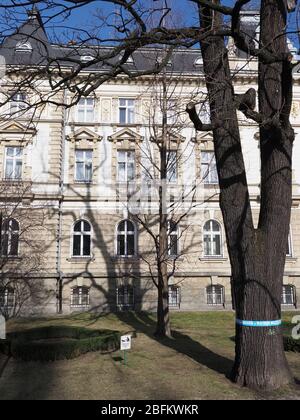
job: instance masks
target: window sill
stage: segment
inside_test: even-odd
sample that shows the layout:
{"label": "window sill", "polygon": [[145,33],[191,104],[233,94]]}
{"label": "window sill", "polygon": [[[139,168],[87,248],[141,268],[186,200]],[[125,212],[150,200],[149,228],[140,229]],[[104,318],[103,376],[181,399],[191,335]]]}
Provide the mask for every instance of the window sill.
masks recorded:
{"label": "window sill", "polygon": [[0,257],[9,261],[18,261],[22,260],[22,257],[18,256],[11,256],[3,255]]}
{"label": "window sill", "polygon": [[90,256],[91,257],[86,256],[88,257],[71,257],[66,259],[66,261],[71,262],[79,262],[77,263],[82,262],[91,262],[95,261],[95,258]]}
{"label": "window sill", "polygon": [[75,185],[88,186],[86,185],[90,186],[94,184],[95,186],[96,184],[92,181],[82,181],[74,180],[74,183]]}
{"label": "window sill", "polygon": [[112,259],[113,261],[117,261],[122,262],[120,261],[131,262],[136,262],[140,261],[140,257],[138,256],[116,256],[112,257]]}
{"label": "window sill", "polygon": [[297,262],[298,259],[296,257],[290,256],[286,256],[286,262]]}
{"label": "window sill", "polygon": [[199,259],[200,261],[209,262],[221,262],[219,263],[223,262],[228,261],[228,258],[224,257],[213,256],[211,257],[200,257]]}
{"label": "window sill", "polygon": [[90,305],[71,305],[70,308],[73,309],[83,309],[85,310],[90,308]]}

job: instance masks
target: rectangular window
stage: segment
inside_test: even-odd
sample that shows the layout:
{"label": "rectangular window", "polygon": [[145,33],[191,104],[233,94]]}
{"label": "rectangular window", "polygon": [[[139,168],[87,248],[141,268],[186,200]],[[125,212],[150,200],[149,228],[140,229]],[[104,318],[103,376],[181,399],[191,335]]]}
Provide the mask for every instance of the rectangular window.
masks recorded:
{"label": "rectangular window", "polygon": [[295,305],[295,289],[293,285],[284,285],[282,291],[282,305]]}
{"label": "rectangular window", "polygon": [[23,153],[23,149],[20,147],[6,147],[5,152],[5,179],[10,180],[21,180],[22,178]]}
{"label": "rectangular window", "polygon": [[176,183],[177,181],[177,152],[175,151],[169,151],[167,154],[167,181],[170,183]]}
{"label": "rectangular window", "polygon": [[215,157],[214,152],[201,152],[201,171],[202,177],[204,184],[218,184],[218,176]]}
{"label": "rectangular window", "polygon": [[168,297],[169,307],[175,307],[179,308],[180,306],[180,287],[176,286],[169,286],[169,292]]}
{"label": "rectangular window", "polygon": [[90,122],[94,122],[94,110],[95,106],[93,98],[81,98],[77,106],[77,113],[78,121],[80,122],[84,122],[88,123]]}
{"label": "rectangular window", "polygon": [[224,305],[225,301],[225,297],[224,288],[223,286],[211,286],[207,288],[207,301],[208,305]]}
{"label": "rectangular window", "polygon": [[23,111],[27,108],[26,99],[26,94],[21,92],[18,92],[13,95],[11,100],[10,103],[10,112],[12,115]]}
{"label": "rectangular window", "polygon": [[85,307],[89,306],[89,289],[86,287],[77,287],[73,289],[71,293],[71,306],[74,307]]}
{"label": "rectangular window", "polygon": [[133,286],[122,286],[117,288],[117,306],[119,310],[129,310],[134,308],[134,290]]}
{"label": "rectangular window", "polygon": [[118,182],[129,182],[134,180],[135,178],[135,152],[133,151],[120,151],[120,149],[117,153],[118,167],[118,171],[117,178]]}
{"label": "rectangular window", "polygon": [[75,180],[78,182],[91,182],[92,180],[93,173],[92,160],[92,150],[77,150],[75,151],[76,159]]}
{"label": "rectangular window", "polygon": [[135,103],[134,99],[120,99],[119,102],[119,123],[122,124],[134,124],[135,114]]}
{"label": "rectangular window", "polygon": [[292,242],[291,235],[289,232],[287,247],[287,252],[286,256],[288,257],[292,257],[293,256],[292,247]]}
{"label": "rectangular window", "polygon": [[167,106],[167,123],[171,125],[172,124],[176,124],[177,120],[177,115],[178,111],[177,104],[175,100],[169,100]]}

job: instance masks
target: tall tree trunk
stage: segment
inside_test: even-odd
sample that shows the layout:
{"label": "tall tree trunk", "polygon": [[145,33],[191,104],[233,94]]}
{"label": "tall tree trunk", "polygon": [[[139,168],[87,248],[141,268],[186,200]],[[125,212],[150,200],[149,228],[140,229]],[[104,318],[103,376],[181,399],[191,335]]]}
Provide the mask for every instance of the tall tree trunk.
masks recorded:
{"label": "tall tree trunk", "polygon": [[[211,112],[211,118],[214,129],[214,143],[220,186],[220,204],[223,216],[232,271],[232,279],[236,304],[236,315],[238,320],[255,321],[279,320],[281,316],[281,293],[291,208],[291,141],[288,146],[279,146],[280,134],[275,135],[274,128],[261,128],[262,179],[261,184],[261,211],[258,229],[254,227],[251,209],[237,117],[234,101],[234,94],[227,52],[224,41],[221,37],[215,37],[213,35],[201,43],[201,47]],[[264,389],[275,389],[291,380],[283,348],[282,332],[280,327],[248,327],[236,325],[236,356],[231,378],[240,385]],[[279,68],[282,64],[260,67],[261,71],[259,83],[261,108],[265,111],[267,94],[276,99],[282,106],[279,98],[283,74]],[[207,31],[216,29],[222,25],[222,17],[220,13],[212,12],[209,8],[200,7],[200,18],[202,26]],[[273,90],[268,93],[269,85],[265,76],[273,78],[276,74]],[[267,25],[262,14],[262,32]],[[274,20],[269,25],[275,27],[278,21]],[[276,0],[264,0],[271,3]]]}
{"label": "tall tree trunk", "polygon": [[168,159],[168,142],[167,111],[168,107],[167,98],[168,100],[167,93],[166,78],[164,73],[163,82],[163,101],[162,112],[163,116],[162,123],[162,140],[161,145],[158,144],[160,155],[160,180],[161,184],[159,190],[159,248],[157,252],[158,284],[158,296],[157,319],[157,324],[156,335],[162,337],[171,337],[171,330],[169,313],[168,292],[168,266],[167,262],[168,254],[168,233],[169,225],[167,206],[167,181]]}

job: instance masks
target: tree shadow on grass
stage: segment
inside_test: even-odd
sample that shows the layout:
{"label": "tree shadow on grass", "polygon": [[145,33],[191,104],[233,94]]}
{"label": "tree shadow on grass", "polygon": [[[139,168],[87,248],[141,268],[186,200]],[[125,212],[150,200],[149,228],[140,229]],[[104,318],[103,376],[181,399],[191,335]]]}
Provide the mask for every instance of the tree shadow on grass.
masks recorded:
{"label": "tree shadow on grass", "polygon": [[122,313],[120,318],[138,332],[141,332],[150,338],[165,346],[174,350],[177,352],[189,357],[198,363],[220,374],[225,375],[228,379],[232,368],[233,361],[222,356],[212,351],[187,335],[176,330],[172,330],[173,338],[158,338],[154,336],[153,331],[155,331],[156,323],[147,313],[127,312],[129,313]]}

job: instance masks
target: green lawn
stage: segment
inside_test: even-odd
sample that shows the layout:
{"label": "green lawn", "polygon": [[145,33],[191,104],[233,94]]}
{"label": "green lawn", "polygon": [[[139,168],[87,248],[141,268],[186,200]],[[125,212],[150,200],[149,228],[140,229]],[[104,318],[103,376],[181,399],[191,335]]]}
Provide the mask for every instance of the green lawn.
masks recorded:
{"label": "green lawn", "polygon": [[[98,353],[90,353],[73,360],[44,363],[31,362],[25,363],[0,356],[0,399],[147,399],[300,399],[300,390],[298,386],[291,386],[272,393],[259,393],[235,386],[225,377],[231,368],[234,355],[234,315],[229,312],[212,312],[208,313],[172,313],[172,324],[174,339],[158,341],[153,337],[155,322],[154,316],[145,313],[139,314],[132,313],[115,315],[111,314],[95,316],[87,314],[67,317],[10,321],[8,327],[10,331],[47,325],[80,325],[90,328],[105,328],[119,330],[124,333],[136,331],[136,336],[133,340],[133,348],[128,355],[128,365],[124,366],[120,361],[121,352],[102,355]],[[296,353],[288,353],[288,359],[295,377],[300,378],[300,355]],[[284,313],[284,321],[290,321],[295,314]]]}

